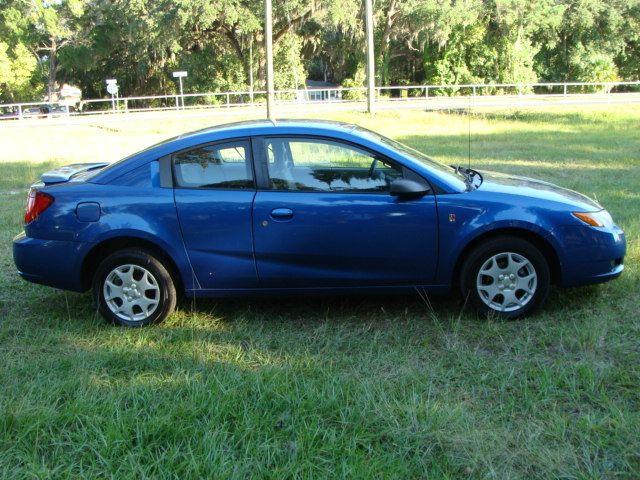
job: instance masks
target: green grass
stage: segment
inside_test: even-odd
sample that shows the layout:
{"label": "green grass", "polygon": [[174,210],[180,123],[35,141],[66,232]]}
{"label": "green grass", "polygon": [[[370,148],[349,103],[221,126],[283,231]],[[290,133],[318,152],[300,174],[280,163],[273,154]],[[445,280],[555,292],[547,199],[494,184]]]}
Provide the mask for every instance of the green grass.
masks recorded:
{"label": "green grass", "polygon": [[431,298],[427,304],[418,297],[237,300],[186,302],[163,325],[129,331],[107,325],[94,312],[89,297],[28,284],[16,276],[11,257],[11,237],[20,231],[26,187],[44,170],[60,163],[113,159],[171,135],[213,122],[209,119],[132,122],[109,130],[93,127],[0,128],[0,436],[0,475],[7,478],[102,476],[116,478],[263,478],[351,477],[360,478],[640,478],[640,141],[640,106],[571,109],[482,112],[471,116],[416,112],[333,115],[383,132],[446,162],[466,163],[469,118],[472,131],[472,164],[477,167],[538,177],[594,196],[607,207],[629,236],[626,270],[620,280],[604,285],[564,291],[553,290],[545,309],[530,319],[514,322],[485,321],[464,310],[460,298]]}

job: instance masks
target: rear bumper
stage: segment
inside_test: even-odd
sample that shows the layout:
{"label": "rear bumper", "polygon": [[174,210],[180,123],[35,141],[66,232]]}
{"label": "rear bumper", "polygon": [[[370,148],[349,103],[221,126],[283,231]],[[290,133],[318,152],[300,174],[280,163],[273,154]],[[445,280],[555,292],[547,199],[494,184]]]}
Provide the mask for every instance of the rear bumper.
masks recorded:
{"label": "rear bumper", "polygon": [[601,283],[620,277],[624,269],[624,257],[626,253],[626,241],[623,231],[617,228],[613,230],[598,229],[586,226],[572,226],[562,228],[563,239],[562,272],[560,286],[569,287]]}
{"label": "rear bumper", "polygon": [[80,242],[53,240],[46,240],[31,238],[22,233],[13,238],[13,252],[14,262],[21,277],[30,282],[50,286],[61,289],[81,292],[85,290],[82,284],[81,271],[82,260],[92,244]]}

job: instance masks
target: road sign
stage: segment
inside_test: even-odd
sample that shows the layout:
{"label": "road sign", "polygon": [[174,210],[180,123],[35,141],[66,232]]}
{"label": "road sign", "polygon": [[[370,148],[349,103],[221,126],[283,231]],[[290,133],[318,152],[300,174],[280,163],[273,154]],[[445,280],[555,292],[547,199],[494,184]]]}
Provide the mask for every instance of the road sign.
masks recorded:
{"label": "road sign", "polygon": [[113,97],[118,94],[118,90],[117,79],[106,79],[107,91],[111,96],[112,109],[115,113],[116,107],[116,99]]}
{"label": "road sign", "polygon": [[107,91],[110,95],[115,95],[119,92],[118,91],[117,79],[106,79]]}
{"label": "road sign", "polygon": [[118,87],[117,83],[108,83],[106,89],[107,87],[107,92],[112,95],[116,95],[118,92]]}
{"label": "road sign", "polygon": [[[178,78],[179,82],[180,96],[182,108],[184,109],[184,101],[183,82],[183,78],[187,77],[188,73],[187,71],[176,71],[172,73],[172,74],[174,78]],[[176,108],[178,108],[178,99],[176,96]]]}

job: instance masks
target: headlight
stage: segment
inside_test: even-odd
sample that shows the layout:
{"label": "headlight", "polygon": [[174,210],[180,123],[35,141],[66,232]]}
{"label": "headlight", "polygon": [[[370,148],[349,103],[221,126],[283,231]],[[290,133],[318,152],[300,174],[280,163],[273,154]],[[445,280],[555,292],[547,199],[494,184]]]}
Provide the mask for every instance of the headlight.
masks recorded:
{"label": "headlight", "polygon": [[572,214],[577,218],[583,222],[591,226],[595,227],[599,227],[612,228],[614,224],[613,220],[610,214],[605,210],[601,210],[596,212],[573,212]]}

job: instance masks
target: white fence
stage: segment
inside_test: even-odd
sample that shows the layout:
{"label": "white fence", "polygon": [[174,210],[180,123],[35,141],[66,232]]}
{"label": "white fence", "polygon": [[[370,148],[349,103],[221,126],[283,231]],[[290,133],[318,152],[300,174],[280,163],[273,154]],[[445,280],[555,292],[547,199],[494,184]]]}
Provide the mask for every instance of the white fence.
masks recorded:
{"label": "white fence", "polygon": [[[476,106],[487,106],[505,104],[508,99],[579,98],[607,99],[617,95],[624,95],[636,101],[640,101],[640,81],[622,82],[583,82],[502,84],[419,85],[376,87],[376,101],[384,108],[398,108],[402,104],[409,108],[465,108],[473,101]],[[265,103],[266,91],[254,91],[215,92],[105,98],[84,100],[75,108],[56,103],[36,102],[0,104],[0,120],[26,120],[36,118],[52,118],[176,110],[227,109],[242,107],[259,107]],[[363,102],[367,94],[364,87],[346,88],[332,88],[279,90],[275,92],[276,105],[289,106],[301,104],[318,105],[352,104]]]}

